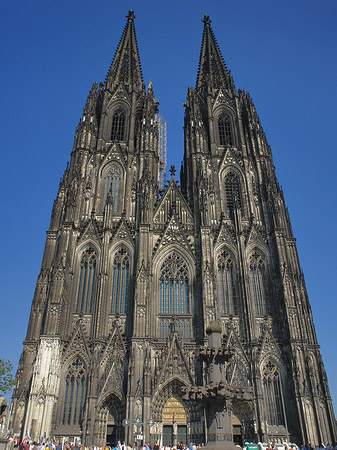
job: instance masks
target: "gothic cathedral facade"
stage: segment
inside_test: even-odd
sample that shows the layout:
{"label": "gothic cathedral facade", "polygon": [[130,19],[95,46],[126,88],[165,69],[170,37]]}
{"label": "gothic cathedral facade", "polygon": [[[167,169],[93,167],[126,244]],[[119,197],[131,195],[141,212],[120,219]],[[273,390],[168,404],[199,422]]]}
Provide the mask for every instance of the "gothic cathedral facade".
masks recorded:
{"label": "gothic cathedral facade", "polygon": [[188,88],[184,122],[184,155],[179,186],[172,166],[170,179],[164,187],[160,185],[163,163],[159,150],[160,138],[158,106],[151,83],[144,87],[134,25],[134,14],[130,10],[122,37],[104,83],[93,85],[76,132],[70,163],[62,178],[52,212],[41,269],[38,279],[12,401],[10,423],[15,433],[35,439],[49,435],[76,437],[89,444],[113,443],[118,439],[172,443],[180,441],[201,443],[207,441],[207,415],[200,399],[187,394],[205,383],[205,370],[198,351],[205,343],[207,326],[216,320],[222,327],[222,344],[232,355],[225,367],[226,384],[250,388],[252,399],[232,402],[232,429],[235,442],[271,440],[319,443],[336,442],[336,424],[325,371],[315,333],[311,311],[284,198],[276,177],[271,151],[249,93],[236,89],[232,77],[224,62],[207,16],[203,19],[204,27],[196,86]]}

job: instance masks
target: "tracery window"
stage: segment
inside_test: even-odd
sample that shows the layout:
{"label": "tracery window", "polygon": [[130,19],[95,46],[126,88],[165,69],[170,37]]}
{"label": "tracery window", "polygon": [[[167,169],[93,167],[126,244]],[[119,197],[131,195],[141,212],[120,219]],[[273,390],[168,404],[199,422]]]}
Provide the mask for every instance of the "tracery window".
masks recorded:
{"label": "tracery window", "polygon": [[266,274],[266,270],[264,261],[262,257],[258,253],[254,253],[250,259],[250,283],[252,296],[254,304],[255,312],[255,317],[261,317],[267,314],[267,301]]}
{"label": "tracery window", "polygon": [[225,187],[226,201],[228,213],[230,217],[233,215],[235,202],[240,209],[242,205],[241,186],[239,176],[234,172],[231,171],[226,174],[225,179]]}
{"label": "tracery window", "polygon": [[223,114],[219,117],[218,121],[219,139],[220,145],[233,145],[232,129],[231,124],[231,119],[229,115],[228,114],[224,115]]}
{"label": "tracery window", "polygon": [[94,289],[95,276],[96,270],[96,261],[97,259],[96,254],[92,247],[88,247],[82,255],[80,265],[80,272],[76,308],[76,312],[91,313],[92,309]]}
{"label": "tracery window", "polygon": [[62,425],[80,425],[83,414],[87,383],[85,366],[82,360],[78,358],[75,358],[69,368],[65,381],[65,391],[63,408],[62,419]]}
{"label": "tracery window", "polygon": [[128,253],[124,248],[120,248],[115,255],[113,263],[113,278],[112,287],[111,310],[111,314],[126,314],[127,310],[128,289],[129,281],[130,258]]}
{"label": "tracery window", "polygon": [[122,109],[118,109],[113,115],[112,119],[111,138],[112,141],[124,141],[125,135],[125,126],[126,118],[125,111]]}
{"label": "tracery window", "polygon": [[177,253],[173,252],[166,259],[162,267],[160,275],[160,314],[190,314],[189,297],[189,281],[187,265]]}
{"label": "tracery window", "polygon": [[235,294],[234,265],[232,260],[229,254],[225,250],[218,256],[217,266],[217,270],[218,288],[219,298],[221,306],[221,311],[223,315],[238,315],[237,299]]}
{"label": "tracery window", "polygon": [[111,196],[112,206],[113,204],[112,210],[115,215],[119,212],[120,196],[120,190],[122,174],[122,170],[120,166],[114,163],[110,168],[105,178],[105,186],[103,206],[103,211],[107,201],[108,196]]}
{"label": "tracery window", "polygon": [[284,420],[283,406],[282,389],[280,376],[279,371],[277,365],[273,362],[269,360],[264,366],[262,374],[264,394],[264,400],[266,420],[269,425],[284,425],[285,421]]}

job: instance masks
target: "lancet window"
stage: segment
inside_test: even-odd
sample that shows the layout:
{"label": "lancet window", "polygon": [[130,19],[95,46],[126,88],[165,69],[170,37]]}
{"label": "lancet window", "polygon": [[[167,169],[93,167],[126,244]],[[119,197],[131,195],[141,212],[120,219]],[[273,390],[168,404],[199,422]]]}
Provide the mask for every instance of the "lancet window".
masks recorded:
{"label": "lancet window", "polygon": [[92,309],[94,290],[96,267],[97,256],[94,250],[90,247],[83,252],[80,263],[80,270],[78,290],[77,296],[76,311],[78,313],[82,312],[85,313],[91,313]]}
{"label": "lancet window", "polygon": [[227,114],[223,114],[219,117],[218,121],[219,141],[220,145],[233,145],[233,139],[232,132],[231,119],[229,115]]}
{"label": "lancet window", "polygon": [[111,138],[112,141],[124,141],[125,137],[125,126],[126,118],[125,111],[122,109],[118,109],[113,115],[112,119]]}
{"label": "lancet window", "polygon": [[250,278],[251,292],[254,304],[255,312],[255,317],[260,317],[266,315],[267,311],[267,296],[266,277],[267,277],[265,264],[263,258],[258,253],[254,253],[250,259]]}
{"label": "lancet window", "polygon": [[284,425],[283,400],[282,395],[283,395],[281,382],[279,370],[276,364],[269,360],[263,367],[262,375],[263,383],[264,394],[265,416],[266,422],[270,425]]}
{"label": "lancet window", "polygon": [[162,267],[160,275],[160,314],[190,314],[189,295],[189,279],[187,266],[184,261],[177,253],[173,252],[166,259]]}
{"label": "lancet window", "polygon": [[237,300],[235,290],[235,282],[234,265],[231,257],[225,250],[218,256],[217,267],[218,293],[221,306],[221,311],[223,315],[237,315],[238,313]]}
{"label": "lancet window", "polygon": [[82,360],[78,358],[75,358],[69,368],[65,381],[65,391],[62,415],[62,424],[71,426],[76,425],[80,425],[82,420],[87,383],[86,372],[85,366]]}
{"label": "lancet window", "polygon": [[112,286],[111,309],[111,314],[126,314],[127,310],[128,289],[129,285],[130,258],[128,253],[123,247],[116,252],[113,262],[113,277]]}
{"label": "lancet window", "polygon": [[105,186],[104,195],[103,210],[108,200],[113,203],[112,210],[114,214],[118,213],[120,209],[119,204],[120,206],[120,191],[122,174],[122,170],[120,166],[114,163],[110,168],[105,178]]}
{"label": "lancet window", "polygon": [[233,214],[235,205],[241,209],[242,204],[241,187],[239,176],[234,172],[231,171],[226,174],[225,179],[225,191],[228,214],[231,217]]}

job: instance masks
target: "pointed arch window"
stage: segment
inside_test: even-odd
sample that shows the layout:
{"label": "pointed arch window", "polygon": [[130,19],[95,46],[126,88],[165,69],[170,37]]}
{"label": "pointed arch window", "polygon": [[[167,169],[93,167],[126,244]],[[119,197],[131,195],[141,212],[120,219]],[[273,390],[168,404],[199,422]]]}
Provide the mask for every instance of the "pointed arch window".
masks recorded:
{"label": "pointed arch window", "polygon": [[128,291],[129,283],[130,258],[128,253],[123,247],[116,252],[113,263],[113,276],[112,287],[111,310],[111,314],[126,314],[127,310]]}
{"label": "pointed arch window", "polygon": [[264,366],[262,372],[263,384],[264,396],[265,414],[265,418],[266,422],[270,425],[285,425],[283,403],[283,395],[281,382],[279,370],[276,364],[272,361],[268,360]]}
{"label": "pointed arch window", "polygon": [[241,209],[242,204],[241,185],[238,173],[231,171],[226,174],[225,179],[225,187],[226,203],[229,217],[233,217],[234,207],[235,205]]}
{"label": "pointed arch window", "polygon": [[126,115],[124,110],[120,108],[118,109],[117,109],[113,115],[112,119],[111,138],[112,141],[124,141],[125,139],[125,131]]}
{"label": "pointed arch window", "polygon": [[266,269],[264,261],[262,257],[258,253],[254,253],[250,260],[250,280],[251,292],[254,304],[255,312],[255,317],[262,317],[267,314],[267,299],[266,276]]}
{"label": "pointed arch window", "polygon": [[62,418],[62,425],[79,426],[81,423],[83,416],[84,405],[87,385],[86,369],[82,360],[76,357],[71,364],[68,370],[65,381],[65,391],[63,403]]}
{"label": "pointed arch window", "polygon": [[120,208],[120,190],[121,186],[122,170],[120,166],[114,163],[110,168],[105,178],[105,185],[103,207],[103,211],[108,199],[112,204],[112,211],[115,215],[119,212]]}
{"label": "pointed arch window", "polygon": [[94,286],[96,270],[97,256],[94,250],[90,246],[82,255],[80,265],[80,273],[78,289],[76,308],[76,312],[91,313],[92,309],[94,290]]}
{"label": "pointed arch window", "polygon": [[219,117],[218,121],[219,141],[220,145],[233,145],[233,139],[232,130],[231,119],[229,115],[227,114],[223,114]]}
{"label": "pointed arch window", "polygon": [[234,265],[232,260],[229,254],[225,250],[218,256],[217,267],[218,290],[221,307],[221,311],[223,315],[238,315],[238,311],[237,300],[235,290],[234,269]]}
{"label": "pointed arch window", "polygon": [[190,314],[189,295],[189,282],[188,269],[186,264],[182,258],[177,253],[173,252],[166,259],[163,264],[160,275],[160,314]]}

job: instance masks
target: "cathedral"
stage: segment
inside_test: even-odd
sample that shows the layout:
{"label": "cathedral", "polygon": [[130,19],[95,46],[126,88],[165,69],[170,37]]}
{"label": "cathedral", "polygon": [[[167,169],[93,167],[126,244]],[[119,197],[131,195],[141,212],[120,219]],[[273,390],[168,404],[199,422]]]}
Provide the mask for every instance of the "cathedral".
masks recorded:
{"label": "cathedral", "polygon": [[129,444],[160,441],[165,444],[209,442],[208,408],[203,399],[209,369],[204,356],[213,352],[207,346],[207,331],[214,322],[220,331],[219,352],[227,355],[221,369],[222,389],[232,392],[230,407],[231,437],[235,443],[270,441],[320,444],[336,442],[336,424],[326,375],[317,341],[309,302],[287,208],[276,175],[271,151],[249,92],[236,89],[232,75],[225,65],[208,16],[204,17],[199,65],[195,87],[188,87],[184,120],[184,153],[179,182],[173,165],[166,183],[165,126],[151,82],[144,86],[134,23],[134,12],[130,11],[117,49],[104,83],[93,83],[76,131],[70,162],[62,177],[53,207],[41,268],[38,278],[12,400],[9,425],[15,434],[38,440],[52,435],[99,446],[125,439]]}

